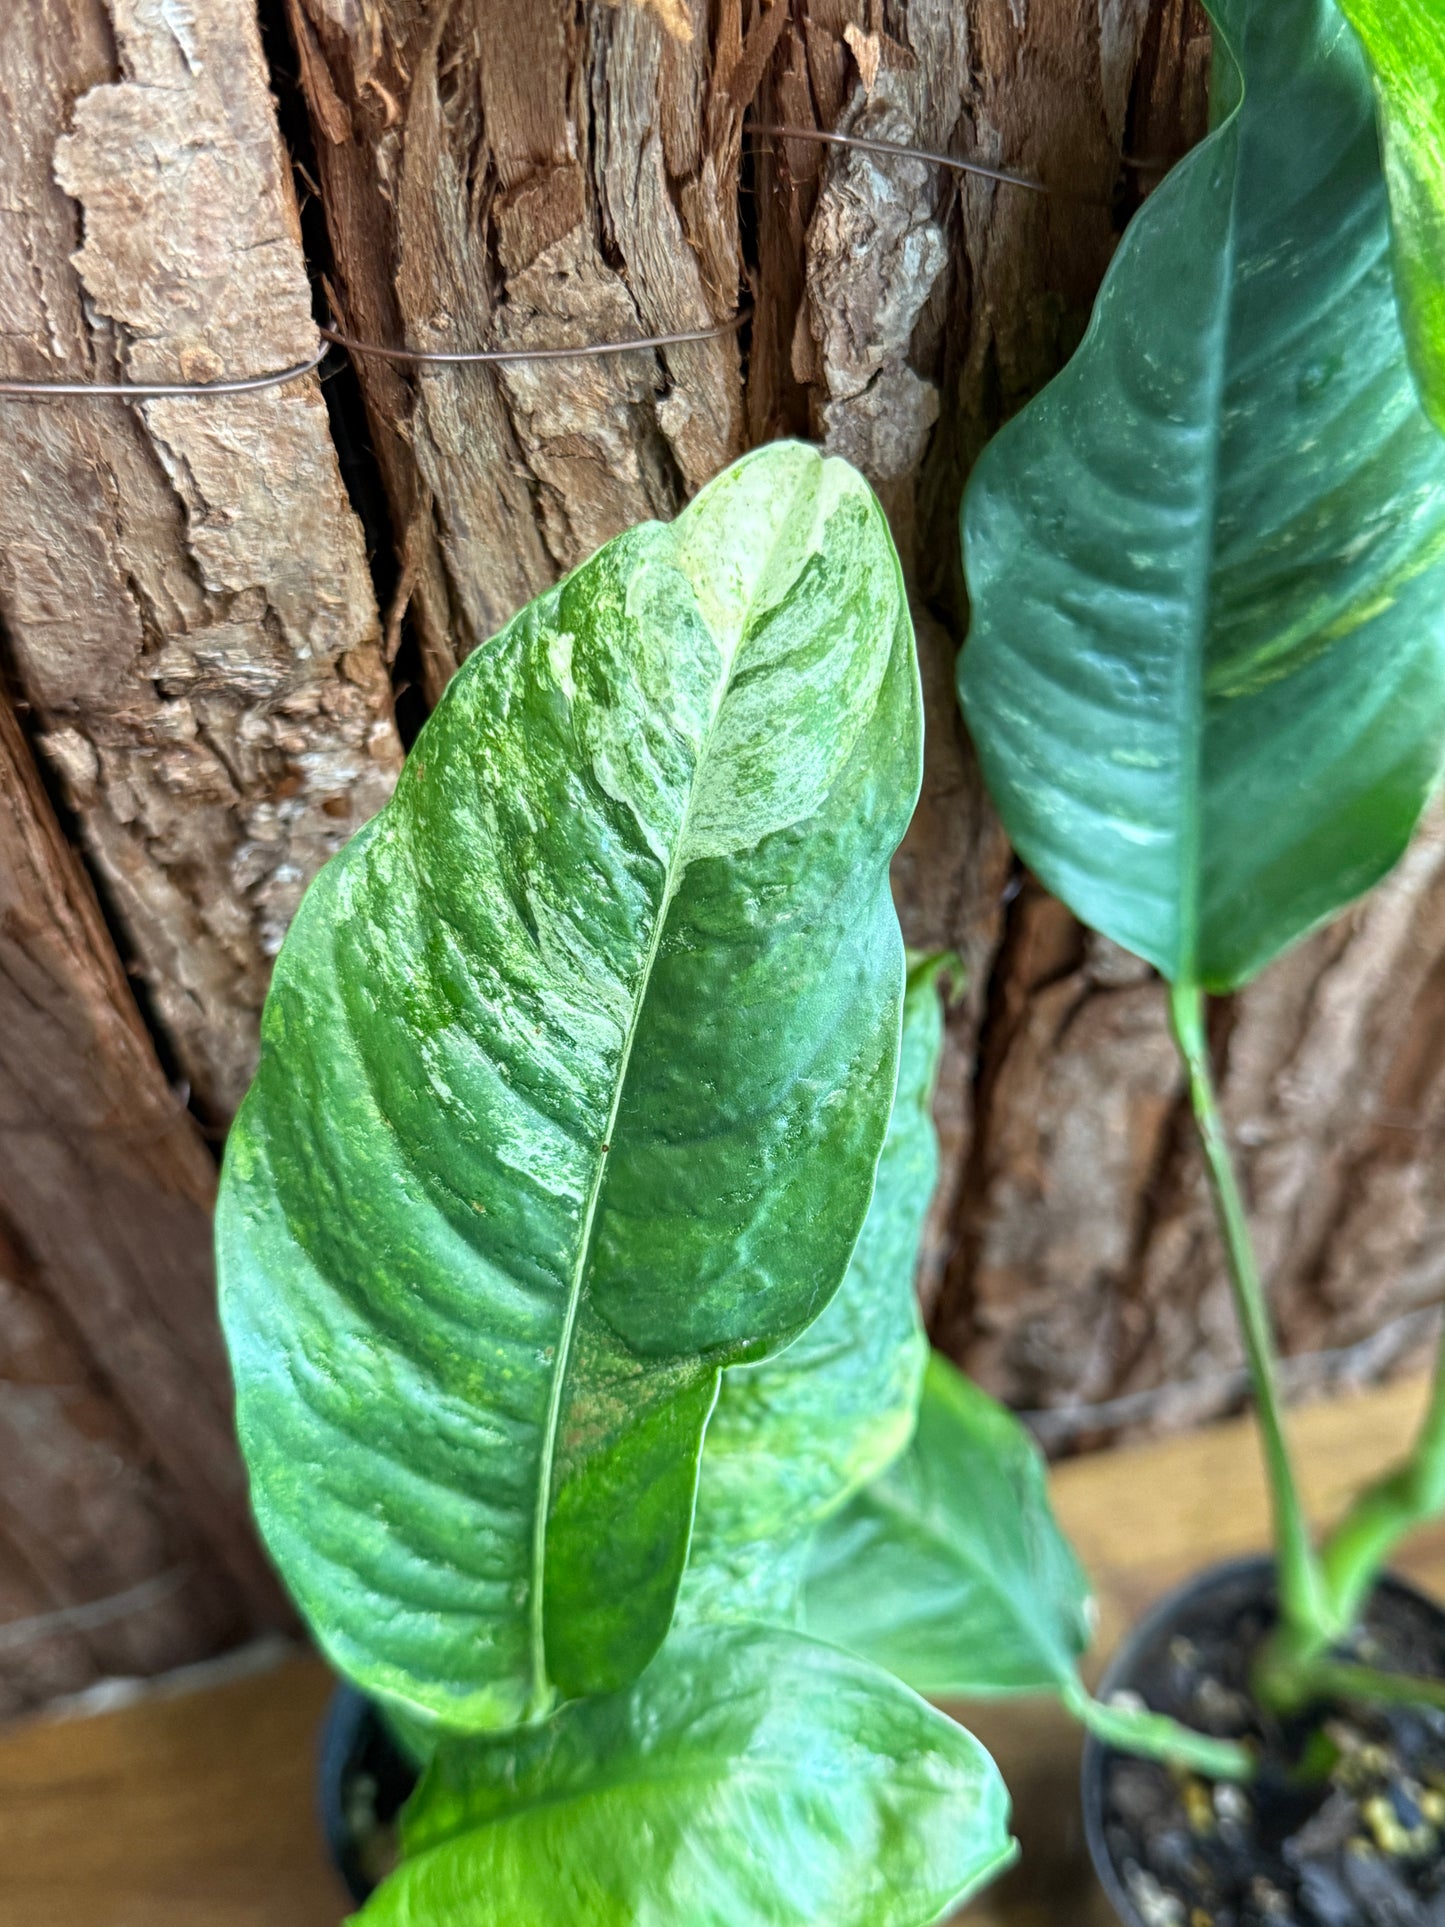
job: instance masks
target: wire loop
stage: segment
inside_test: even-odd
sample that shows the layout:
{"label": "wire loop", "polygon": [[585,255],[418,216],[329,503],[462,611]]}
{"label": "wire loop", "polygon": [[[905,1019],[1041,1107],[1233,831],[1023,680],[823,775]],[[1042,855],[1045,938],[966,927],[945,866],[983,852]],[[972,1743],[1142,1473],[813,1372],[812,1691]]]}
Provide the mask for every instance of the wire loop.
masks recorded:
{"label": "wire loop", "polygon": [[107,396],[133,400],[166,397],[191,397],[251,393],[299,380],[315,372],[334,345],[354,355],[407,364],[458,365],[563,361],[613,355],[718,339],[738,331],[752,317],[752,304],[744,304],[733,318],[705,327],[619,340],[550,347],[431,351],[411,350],[362,341],[328,325],[318,328],[323,344],[310,359],[283,370],[258,376],[193,383],[100,383],[0,378],[0,395],[24,398]]}
{"label": "wire loop", "polygon": [[319,329],[325,340],[354,354],[408,364],[437,365],[498,364],[591,358],[716,339],[738,331],[752,315],[751,304],[745,304],[731,319],[705,327],[629,339],[551,347],[426,351],[392,348],[359,340],[329,326]]}
{"label": "wire loop", "polygon": [[[425,367],[565,361],[609,356],[718,339],[738,331],[752,315],[752,304],[744,304],[733,318],[709,326],[628,339],[545,347],[423,351],[363,341],[329,325],[318,328],[323,344],[309,359],[281,370],[255,376],[197,382],[87,382],[67,380],[0,378],[0,397],[28,398],[105,397],[133,400],[233,395],[259,392],[306,378],[318,369],[332,345],[354,355]],[[1033,193],[1105,205],[1064,189],[1052,188],[1032,177],[988,163],[889,140],[785,124],[755,123],[747,131],[760,137],[801,140],[884,155],[909,158]]]}
{"label": "wire loop", "polygon": [[998,183],[1045,195],[1060,193],[1032,177],[980,161],[953,156],[943,152],[880,138],[854,135],[780,124],[753,124],[749,131],[761,136],[803,140],[897,157],[912,158],[958,172],[978,176]]}
{"label": "wire loop", "polygon": [[37,398],[102,396],[129,399],[177,398],[252,393],[289,383],[311,375],[320,365],[330,348],[325,344],[310,358],[285,369],[261,375],[193,383],[110,383],[0,378],[0,395]]}

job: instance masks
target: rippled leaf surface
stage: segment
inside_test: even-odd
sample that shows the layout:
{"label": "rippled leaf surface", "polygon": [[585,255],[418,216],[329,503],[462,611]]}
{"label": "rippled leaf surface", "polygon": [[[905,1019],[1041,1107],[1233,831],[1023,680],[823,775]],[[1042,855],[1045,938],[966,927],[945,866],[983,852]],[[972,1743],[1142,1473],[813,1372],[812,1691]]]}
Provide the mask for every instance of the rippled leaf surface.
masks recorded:
{"label": "rippled leaf surface", "polygon": [[391,803],[316,879],[286,940],[264,1019],[262,1064],[228,1147],[218,1226],[222,1300],[256,1511],[283,1574],[333,1660],[366,1689],[465,1729],[541,1717],[557,1696],[612,1689],[638,1674],[666,1632],[686,1554],[702,1434],[723,1366],[768,1355],[812,1322],[839,1284],[865,1216],[894,1089],[905,965],[886,872],[916,796],[921,756],[918,678],[898,565],[879,506],[854,470],[797,445],[775,445],[738,462],[670,526],[644,525],[617,538],[468,659],[420,736]]}
{"label": "rippled leaf surface", "polygon": [[1388,213],[1370,79],[1360,45],[1331,0],[1214,0],[1216,127],[1145,203],[1118,247],[1084,342],[1065,371],[996,438],[977,465],[965,502],[963,539],[974,623],[961,662],[961,694],[990,789],[1022,857],[1082,918],[1178,980],[1226,990],[1382,874],[1402,849],[1438,770],[1445,711],[1445,451],[1415,396],[1391,280]]}
{"label": "rippled leaf surface", "polygon": [[877,1668],[789,1632],[736,1624],[676,1631],[652,1666],[625,1692],[563,1707],[548,1723],[513,1736],[459,1743],[443,1751],[405,1815],[403,1864],[358,1917],[372,1927],[717,1927],[927,1927],[1009,1862],[1008,1799],[996,1769],[976,1741]]}
{"label": "rippled leaf surface", "polygon": [[1381,139],[1394,238],[1397,288],[1412,360],[1426,410],[1445,433],[1445,4],[1440,0],[1342,0],[1345,13],[1363,41],[1374,72],[1380,108]]}
{"label": "rippled leaf surface", "polygon": [[917,1428],[909,1450],[818,1534],[805,1591],[805,1623],[809,1632],[847,1647],[885,1667],[919,1691],[939,1696],[1076,1689],[1075,1664],[1089,1642],[1091,1614],[1088,1582],[1050,1510],[1043,1457],[1019,1422],[936,1354],[929,1361]]}
{"label": "rippled leaf surface", "polygon": [[727,1370],[706,1435],[693,1542],[678,1613],[703,1617],[725,1613],[787,1619],[793,1614],[812,1528],[897,1457],[912,1434],[927,1353],[915,1289],[918,1247],[939,1164],[930,1104],[943,1033],[938,976],[953,960],[933,955],[914,960],[908,974],[897,1096],[879,1164],[873,1200],[841,1287],[823,1315],[783,1352],[767,1362]]}

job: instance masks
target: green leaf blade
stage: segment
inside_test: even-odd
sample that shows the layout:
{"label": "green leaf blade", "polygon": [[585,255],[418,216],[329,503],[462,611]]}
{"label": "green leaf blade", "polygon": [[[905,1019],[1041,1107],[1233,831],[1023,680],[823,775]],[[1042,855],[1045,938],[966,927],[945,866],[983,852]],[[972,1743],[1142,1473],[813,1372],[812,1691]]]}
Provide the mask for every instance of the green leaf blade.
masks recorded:
{"label": "green leaf blade", "polygon": [[926,1927],[1009,1863],[1008,1798],[996,1770],[976,1741],[885,1675],[829,1647],[775,1629],[738,1625],[680,1629],[630,1690],[564,1707],[545,1726],[445,1750],[404,1817],[404,1863],[358,1917],[369,1927],[415,1927],[442,1919],[461,1927],[711,1927]]}
{"label": "green leaf blade", "polygon": [[903,969],[886,870],[916,795],[921,744],[916,669],[898,565],[877,502],[847,466],[785,444],[737,463],[670,526],[647,525],[619,537],[468,660],[424,730],[390,805],[313,884],[278,960],[258,1076],[229,1145],[217,1231],[223,1309],[257,1514],[281,1570],[334,1660],[368,1690],[467,1729],[503,1726],[544,1713],[556,1695],[608,1689],[637,1674],[665,1634],[685,1558],[702,1432],[724,1365],[766,1355],[812,1320],[838,1284],[865,1213],[894,1085]]}
{"label": "green leaf blade", "polygon": [[1407,341],[1424,407],[1439,430],[1445,434],[1445,10],[1437,0],[1342,0],[1343,11],[1362,40],[1373,69],[1379,98],[1383,163],[1390,201],[1397,289]]}
{"label": "green leaf blade", "polygon": [[912,961],[905,995],[898,1086],[869,1211],[841,1287],[822,1316],[783,1352],[760,1364],[727,1370],[706,1435],[693,1542],[679,1613],[703,1618],[726,1614],[787,1621],[792,1615],[812,1529],[891,1462],[911,1437],[928,1350],[913,1283],[918,1245],[937,1177],[938,1147],[930,1107],[944,1028],[937,979],[953,960],[935,954]]}
{"label": "green leaf blade", "polygon": [[818,1534],[805,1587],[803,1620],[809,1633],[849,1648],[931,1696],[994,1695],[1073,1688],[1077,1660],[1089,1643],[1092,1615],[1088,1583],[1049,1506],[1045,1467],[1036,1446],[1016,1419],[935,1354],[930,1358],[916,1433],[908,1451]]}
{"label": "green leaf blade", "polygon": [[973,617],[959,688],[991,791],[1022,857],[1083,919],[1179,980],[1227,990],[1379,877],[1401,852],[1438,772],[1445,707],[1445,450],[1415,398],[1390,280],[1388,215],[1365,62],[1330,0],[1219,0],[1213,7],[1223,121],[1163,182],[1126,231],[1075,359],[984,451],[964,501],[964,541]]}

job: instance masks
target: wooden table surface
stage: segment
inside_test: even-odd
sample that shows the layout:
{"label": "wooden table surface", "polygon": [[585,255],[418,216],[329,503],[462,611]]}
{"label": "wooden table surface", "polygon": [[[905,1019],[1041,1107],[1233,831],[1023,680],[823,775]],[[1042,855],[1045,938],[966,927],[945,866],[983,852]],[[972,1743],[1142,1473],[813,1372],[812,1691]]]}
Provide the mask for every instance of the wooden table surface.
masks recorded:
{"label": "wooden table surface", "polygon": [[[82,1718],[36,1719],[0,1734],[0,1927],[336,1927],[346,1909],[319,1847],[312,1810],[313,1740],[330,1681],[316,1659],[297,1655],[252,1677],[202,1691],[163,1690],[115,1712]],[[1054,1477],[1057,1510],[1096,1580],[1101,1612],[1099,1656],[1152,1600],[1195,1568],[1261,1548],[1265,1533],[1265,1500],[1251,1428],[1242,1420],[1177,1440],[1071,1462]],[[1013,1791],[1024,1858],[1019,1868],[960,1917],[967,1927],[1103,1927],[1106,1918],[1084,1862],[1076,1789],[1079,1739],[1064,1715],[1047,1703],[1016,1702],[956,1709],[996,1754]],[[1424,1387],[1410,1383],[1306,1409],[1294,1421],[1306,1499],[1318,1519],[1333,1517],[1357,1482],[1398,1454],[1422,1405]],[[1419,1534],[1397,1562],[1401,1571],[1445,1597],[1444,1523]]]}

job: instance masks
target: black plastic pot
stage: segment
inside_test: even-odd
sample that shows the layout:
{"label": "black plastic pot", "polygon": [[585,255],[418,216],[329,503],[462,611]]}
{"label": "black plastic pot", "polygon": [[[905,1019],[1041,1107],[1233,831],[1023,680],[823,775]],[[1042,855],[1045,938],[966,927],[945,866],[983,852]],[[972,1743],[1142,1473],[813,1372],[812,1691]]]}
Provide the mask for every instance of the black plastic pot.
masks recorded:
{"label": "black plastic pot", "polygon": [[352,1900],[359,1905],[369,1898],[387,1871],[397,1815],[417,1782],[416,1770],[392,1738],[372,1703],[353,1687],[342,1684],[334,1691],[320,1730],[317,1766],[318,1814],[329,1854]]}
{"label": "black plastic pot", "polygon": [[[1272,1624],[1277,1612],[1273,1561],[1256,1557],[1211,1568],[1166,1597],[1145,1618],[1117,1651],[1099,1686],[1103,1700],[1118,1692],[1138,1693],[1158,1711],[1178,1711],[1160,1700],[1158,1686],[1170,1667],[1176,1641],[1205,1642],[1238,1639],[1242,1646],[1257,1648],[1261,1628]],[[1131,1895],[1110,1837],[1109,1773],[1121,1755],[1108,1744],[1089,1735],[1082,1756],[1082,1795],[1085,1833],[1093,1865],[1105,1893],[1123,1927],[1151,1927]],[[1382,1576],[1365,1616],[1366,1627],[1380,1620],[1405,1623],[1411,1633],[1411,1672],[1445,1678],[1445,1610],[1395,1575]],[[1261,1796],[1286,1801],[1301,1797],[1280,1778],[1277,1788]],[[1299,1733],[1318,1724],[1318,1715],[1296,1722]],[[1441,1726],[1439,1715],[1424,1715]]]}

